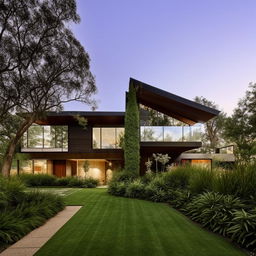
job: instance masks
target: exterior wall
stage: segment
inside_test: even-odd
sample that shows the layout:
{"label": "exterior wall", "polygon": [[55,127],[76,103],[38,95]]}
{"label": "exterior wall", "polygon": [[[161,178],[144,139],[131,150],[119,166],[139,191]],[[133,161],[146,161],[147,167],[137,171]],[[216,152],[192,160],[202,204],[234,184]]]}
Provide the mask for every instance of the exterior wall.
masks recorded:
{"label": "exterior wall", "polygon": [[88,160],[89,162],[89,171],[86,173],[85,173],[83,168],[84,160],[80,160],[79,159],[78,164],[77,176],[82,177],[89,177],[97,179],[100,181],[100,184],[105,184],[106,180],[105,161],[105,160],[100,161],[94,160]]}

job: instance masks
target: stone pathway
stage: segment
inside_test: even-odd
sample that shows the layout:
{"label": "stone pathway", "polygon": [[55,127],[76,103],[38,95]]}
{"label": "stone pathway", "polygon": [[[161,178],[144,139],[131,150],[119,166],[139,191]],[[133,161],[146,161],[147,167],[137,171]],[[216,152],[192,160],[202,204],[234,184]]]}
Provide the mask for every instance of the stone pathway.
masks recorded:
{"label": "stone pathway", "polygon": [[31,256],[35,254],[57,231],[79,210],[82,206],[66,206],[66,208],[55,216],[47,221],[44,225],[32,231],[20,240],[8,248],[0,254],[0,256]]}

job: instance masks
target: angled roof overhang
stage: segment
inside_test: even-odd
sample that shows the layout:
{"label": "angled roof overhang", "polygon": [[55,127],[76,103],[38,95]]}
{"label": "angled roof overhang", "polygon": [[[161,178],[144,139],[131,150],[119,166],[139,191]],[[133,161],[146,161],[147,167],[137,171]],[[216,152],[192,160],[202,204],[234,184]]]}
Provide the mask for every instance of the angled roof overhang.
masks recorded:
{"label": "angled roof overhang", "polygon": [[130,78],[130,86],[134,86],[137,90],[137,98],[138,102],[144,105],[167,115],[190,125],[197,123],[203,123],[216,116],[220,113],[220,111],[200,104],[160,89],[144,83],[140,81]]}

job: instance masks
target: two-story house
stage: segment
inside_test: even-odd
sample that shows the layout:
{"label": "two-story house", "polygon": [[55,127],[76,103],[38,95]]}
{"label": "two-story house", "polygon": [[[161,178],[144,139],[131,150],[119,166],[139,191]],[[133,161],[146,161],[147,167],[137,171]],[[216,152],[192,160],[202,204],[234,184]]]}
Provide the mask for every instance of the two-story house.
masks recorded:
{"label": "two-story house", "polygon": [[[56,113],[52,112],[47,114],[46,118],[37,121],[28,130],[23,137],[20,150],[22,154],[26,155],[28,160],[17,162],[17,173],[44,173],[53,174],[59,177],[68,176],[89,176],[97,178],[104,184],[110,179],[113,171],[122,168],[124,164],[124,159],[122,147],[122,139],[125,131],[124,128],[125,112],[103,112],[93,111],[89,112],[73,111],[65,111]],[[145,164],[148,158],[152,157],[152,153],[159,153],[170,154],[172,163],[176,161],[182,153],[194,149],[201,147],[201,124],[218,115],[219,111],[178,96],[131,78],[130,85],[136,87],[138,107],[142,108],[140,113],[141,124],[140,129],[141,139],[140,146],[141,168],[141,174],[144,174],[146,169]],[[170,118],[168,125],[164,123],[159,124],[153,120],[148,109],[152,109],[158,113],[164,114]],[[79,125],[76,116],[78,115],[87,118],[87,124],[86,128]],[[85,172],[85,162],[88,168],[88,173]]]}

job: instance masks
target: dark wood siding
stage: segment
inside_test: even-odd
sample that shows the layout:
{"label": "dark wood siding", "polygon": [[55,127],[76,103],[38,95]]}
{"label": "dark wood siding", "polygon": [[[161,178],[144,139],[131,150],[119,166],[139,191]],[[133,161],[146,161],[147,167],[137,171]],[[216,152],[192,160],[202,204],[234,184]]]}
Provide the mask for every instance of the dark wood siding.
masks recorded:
{"label": "dark wood siding", "polygon": [[86,130],[82,127],[77,125],[71,125],[73,126],[69,126],[69,140],[68,138],[69,144],[69,153],[75,153],[92,152],[92,128],[91,126],[87,126]]}

